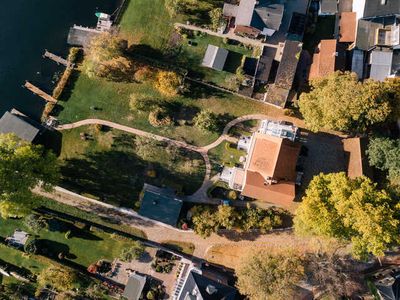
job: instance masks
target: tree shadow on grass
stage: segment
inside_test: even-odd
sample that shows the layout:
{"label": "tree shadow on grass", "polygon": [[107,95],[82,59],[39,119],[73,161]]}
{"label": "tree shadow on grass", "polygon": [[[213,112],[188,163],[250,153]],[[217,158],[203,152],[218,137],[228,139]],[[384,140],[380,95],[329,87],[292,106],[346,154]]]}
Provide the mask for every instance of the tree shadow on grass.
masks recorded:
{"label": "tree shadow on grass", "polygon": [[188,80],[186,81],[190,86],[187,90],[183,95],[188,98],[195,99],[208,98],[210,97],[227,98],[229,94],[228,93],[215,88],[210,87],[202,84]]}
{"label": "tree shadow on grass", "polygon": [[66,257],[70,259],[73,259],[77,257],[74,254],[70,253],[70,249],[69,246],[63,243],[58,242],[47,239],[39,239],[37,240],[38,244],[39,254],[40,254],[49,258],[53,259],[57,259],[59,258],[59,254],[62,253]]}
{"label": "tree shadow on grass", "polygon": [[71,238],[78,238],[88,240],[99,241],[103,239],[99,237],[95,235],[94,235],[88,231],[77,227],[73,224],[62,220],[60,219],[51,218],[48,222],[48,230],[52,232],[58,232],[65,233],[69,231],[71,232],[70,237]]}

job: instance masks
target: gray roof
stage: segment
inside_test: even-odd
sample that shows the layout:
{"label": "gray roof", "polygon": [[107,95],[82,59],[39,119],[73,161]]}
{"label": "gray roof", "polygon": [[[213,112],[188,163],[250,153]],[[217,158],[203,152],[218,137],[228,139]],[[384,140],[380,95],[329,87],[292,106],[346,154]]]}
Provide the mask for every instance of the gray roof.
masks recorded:
{"label": "gray roof", "polygon": [[22,119],[22,117],[16,115],[9,112],[6,112],[0,120],[0,133],[6,134],[11,132],[20,138],[29,142],[33,142],[33,141],[40,132],[40,128],[37,127]]}
{"label": "gray roof", "polygon": [[239,6],[234,4],[226,3],[224,3],[223,10],[223,15],[229,17],[236,17],[237,15],[238,10]]}
{"label": "gray roof", "polygon": [[[256,15],[261,19],[265,26],[265,27],[276,30],[279,30],[282,21],[284,10],[284,5],[282,4],[271,4],[269,5],[258,5],[255,9]],[[261,30],[264,28],[258,28]]]}
{"label": "gray roof", "polygon": [[144,194],[141,203],[139,214],[146,217],[172,226],[176,226],[178,222],[182,206],[183,205],[183,201],[175,197],[175,196],[170,190],[166,189],[153,188],[151,185],[145,185],[144,190]]}
{"label": "gray roof", "polygon": [[395,75],[396,76],[400,76],[400,49],[398,49],[393,51],[392,66],[391,74]]}
{"label": "gray roof", "polygon": [[212,300],[234,300],[237,294],[237,290],[233,287],[222,284],[216,281],[210,279],[193,271],[189,273],[189,274],[182,289],[182,291],[178,299],[179,300],[189,300],[193,299]]}
{"label": "gray roof", "polygon": [[364,52],[363,50],[355,49],[353,51],[352,58],[352,62],[351,67],[352,67],[351,71],[356,73],[357,74],[359,79],[363,79],[364,73]]}
{"label": "gray roof", "polygon": [[236,25],[250,26],[253,16],[254,9],[256,4],[256,0],[241,0],[239,4],[239,5],[235,22]]}
{"label": "gray roof", "polygon": [[391,51],[383,51],[375,50],[371,52],[370,61],[371,63],[370,78],[379,81],[384,81],[390,74],[392,66],[392,62],[393,52]]}
{"label": "gray roof", "polygon": [[382,0],[365,0],[364,16],[362,17],[368,17],[383,16],[393,14],[400,14],[400,1],[398,0],[385,0],[385,4],[382,4]]}
{"label": "gray roof", "polygon": [[273,60],[274,60],[273,57],[265,56],[264,55],[260,57],[260,58],[257,65],[256,75],[256,79],[261,81],[263,82],[267,82],[271,71]]}
{"label": "gray roof", "polygon": [[219,71],[222,71],[229,53],[229,51],[223,48],[218,47],[213,45],[208,45],[205,55],[203,59],[202,65]]}
{"label": "gray roof", "polygon": [[300,55],[302,48],[302,43],[296,41],[286,40],[285,45],[279,66],[276,75],[275,84],[280,87],[285,89],[290,90],[292,87],[296,72],[297,66],[299,61]]}
{"label": "gray roof", "polygon": [[321,0],[320,3],[320,13],[325,14],[336,14],[338,11],[338,1],[336,0]]}
{"label": "gray roof", "polygon": [[139,300],[145,284],[146,282],[146,276],[142,276],[137,274],[131,274],[129,278],[124,290],[123,297],[127,298],[129,300]]}

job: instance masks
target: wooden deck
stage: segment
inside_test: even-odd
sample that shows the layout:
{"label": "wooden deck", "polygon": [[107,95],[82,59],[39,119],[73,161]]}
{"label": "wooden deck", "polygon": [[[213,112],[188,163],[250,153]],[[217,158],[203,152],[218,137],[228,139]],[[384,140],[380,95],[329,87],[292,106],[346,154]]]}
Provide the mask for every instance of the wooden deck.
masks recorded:
{"label": "wooden deck", "polygon": [[25,85],[23,86],[25,87],[33,93],[39,96],[45,100],[45,101],[57,104],[57,100],[37,87],[30,83],[31,82],[26,81]]}
{"label": "wooden deck", "polygon": [[43,56],[44,58],[48,58],[54,61],[58,64],[61,64],[67,67],[74,67],[74,64],[71,63],[67,60],[50,52],[47,50],[45,50],[45,52]]}

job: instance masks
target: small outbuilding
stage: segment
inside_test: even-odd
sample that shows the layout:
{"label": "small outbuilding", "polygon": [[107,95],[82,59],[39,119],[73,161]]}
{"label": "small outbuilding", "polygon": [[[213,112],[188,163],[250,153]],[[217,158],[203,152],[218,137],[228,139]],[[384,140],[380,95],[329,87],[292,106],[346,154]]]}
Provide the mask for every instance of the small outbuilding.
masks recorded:
{"label": "small outbuilding", "polygon": [[208,45],[205,55],[203,59],[202,66],[203,66],[214,69],[220,71],[222,71],[225,65],[229,52],[228,50],[212,45]]}
{"label": "small outbuilding", "polygon": [[145,183],[144,190],[144,194],[141,203],[139,214],[143,216],[175,227],[178,223],[183,203],[182,199],[178,199],[173,191],[169,189],[165,189],[156,187]]}
{"label": "small outbuilding", "polygon": [[146,283],[146,276],[142,276],[138,274],[131,274],[129,278],[124,290],[123,295],[123,297],[129,300],[139,300],[141,296],[144,287]]}
{"label": "small outbuilding", "polygon": [[5,241],[11,246],[18,248],[22,248],[26,244],[29,237],[29,235],[27,232],[20,230],[16,229],[13,234],[12,236],[6,238]]}
{"label": "small outbuilding", "polygon": [[0,133],[5,134],[13,133],[20,138],[26,141],[30,142],[34,142],[39,134],[41,129],[37,126],[25,119],[23,115],[19,115],[16,113],[10,112],[6,112],[0,120]]}

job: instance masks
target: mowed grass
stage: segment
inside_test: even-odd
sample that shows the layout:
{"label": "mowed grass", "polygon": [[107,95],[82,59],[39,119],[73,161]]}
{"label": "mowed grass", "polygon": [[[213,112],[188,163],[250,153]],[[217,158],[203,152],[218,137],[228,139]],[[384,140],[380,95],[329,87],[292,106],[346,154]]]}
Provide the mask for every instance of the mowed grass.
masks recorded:
{"label": "mowed grass", "polygon": [[[49,230],[41,230],[36,238],[40,240],[46,240],[46,245],[48,245],[48,252],[53,259],[57,257],[58,253],[63,252],[66,254],[66,259],[74,262],[85,267],[102,259],[112,260],[120,255],[122,249],[130,246],[132,242],[130,240],[101,232],[90,232],[76,227],[71,223],[54,218],[49,221],[54,224]],[[20,267],[24,267],[33,271],[39,271],[49,265],[44,262],[28,258],[24,256],[23,252],[14,249],[9,247],[2,246],[0,252],[0,259]],[[15,229],[21,229],[29,232],[29,228],[25,227],[21,219],[7,219],[9,220],[0,219],[0,236],[6,236],[11,235]],[[73,231],[69,239],[65,239],[65,233],[69,230]],[[53,227],[56,229],[51,229]]]}
{"label": "mowed grass", "polygon": [[246,156],[246,152],[244,151],[239,150],[235,147],[238,145],[228,142],[224,142],[215,148],[210,150],[209,154],[211,161],[213,165],[218,166],[222,165],[224,166],[233,167],[239,164],[240,158],[242,156]]}
{"label": "mowed grass", "polygon": [[[166,9],[165,10],[164,0],[130,0],[121,20],[120,23],[122,35],[130,41],[136,44],[145,44],[157,49],[162,49],[168,46],[168,43],[171,35],[174,30],[174,20],[169,15]],[[175,18],[175,22],[179,22],[179,18]]]}
{"label": "mowed grass", "polygon": [[[96,130],[94,126],[87,126],[63,132],[63,140],[60,158],[61,160],[62,185],[71,190],[83,195],[118,206],[137,208],[140,193],[145,182],[159,186],[166,186],[171,187],[184,194],[192,194],[201,186],[205,173],[205,164],[200,154],[177,149],[173,157],[164,149],[165,145],[151,145],[150,149],[146,149],[146,157],[138,155],[139,150],[135,143],[136,136],[116,130],[107,129],[103,131]],[[89,138],[83,141],[80,137],[81,133],[87,134]]]}
{"label": "mowed grass", "polygon": [[231,119],[248,114],[266,114],[275,117],[282,115],[282,111],[274,107],[198,85],[190,84],[188,93],[183,96],[179,96],[168,100],[175,104],[174,113],[183,119],[190,120],[184,124],[177,123],[173,126],[161,127],[152,127],[148,121],[148,113],[131,111],[129,107],[129,94],[143,95],[152,99],[163,99],[151,82],[143,83],[125,83],[113,82],[98,78],[89,78],[82,72],[71,87],[72,89],[66,101],[59,101],[60,110],[58,117],[61,123],[70,123],[89,118],[98,118],[114,122],[190,143],[199,146],[207,145],[217,139],[221,131],[213,133],[202,131],[193,126],[190,122],[194,114],[187,111],[195,113],[203,109],[208,109],[217,115],[222,123]]}

